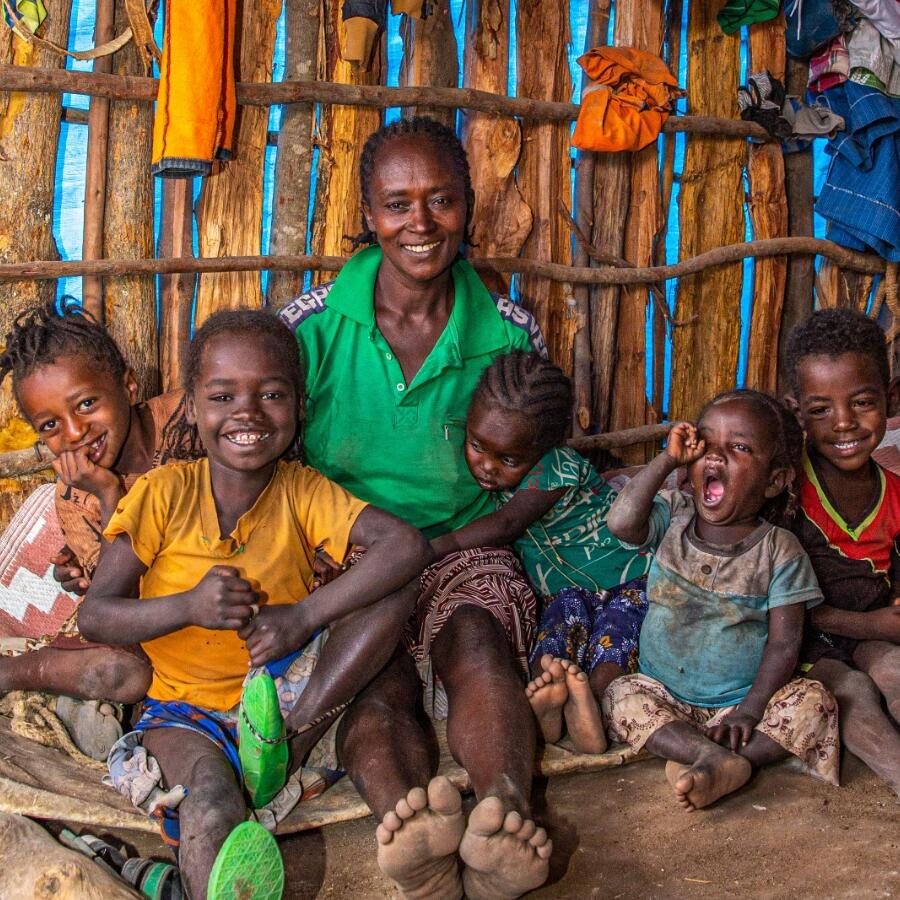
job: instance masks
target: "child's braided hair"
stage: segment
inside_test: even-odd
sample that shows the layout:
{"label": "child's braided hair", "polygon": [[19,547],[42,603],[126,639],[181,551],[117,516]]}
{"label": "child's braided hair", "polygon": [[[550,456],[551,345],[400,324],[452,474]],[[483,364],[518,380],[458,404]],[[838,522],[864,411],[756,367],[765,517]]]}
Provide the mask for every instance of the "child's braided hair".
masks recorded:
{"label": "child's braided hair", "polygon": [[[302,413],[305,394],[305,378],[295,337],[289,328],[272,312],[262,309],[239,308],[214,312],[196,332],[189,346],[183,379],[183,385],[186,396],[194,392],[200,372],[206,347],[216,337],[223,335],[257,336],[266,339],[270,359],[287,377],[294,387],[298,405],[298,425],[294,439],[281,458],[288,461],[300,459],[302,444]],[[205,455],[196,425],[187,423],[184,399],[173,416],[165,437],[165,453],[176,459],[196,459]]]}
{"label": "child's braided hair", "polygon": [[18,315],[5,338],[5,345],[0,356],[0,383],[11,373],[13,380],[13,390],[20,408],[17,386],[23,379],[38,369],[69,357],[80,356],[93,368],[116,380],[121,379],[128,367],[123,355],[108,331],[70,297],[62,297],[59,308],[55,300],[33,307]]}
{"label": "child's braided hair", "polygon": [[760,512],[761,517],[776,524],[783,524],[794,514],[797,499],[793,486],[800,467],[804,440],[802,431],[794,414],[775,398],[765,393],[750,389],[737,389],[718,394],[704,405],[697,419],[698,425],[711,407],[734,400],[740,400],[750,403],[760,411],[768,422],[774,441],[774,447],[769,469],[785,468],[790,471],[785,490],[775,497],[767,500]]}
{"label": "child's braided hair", "polygon": [[499,356],[484,370],[472,394],[470,409],[477,403],[488,408],[498,408],[506,412],[518,414],[531,421],[535,429],[534,448],[542,455],[551,449],[564,443],[569,430],[573,398],[571,382],[563,371],[536,352],[515,351]]}
{"label": "child's braided hair", "polygon": [[795,394],[799,391],[798,366],[803,358],[813,355],[824,355],[833,359],[846,353],[854,352],[870,358],[875,362],[885,388],[890,382],[890,369],[884,331],[875,321],[861,312],[847,308],[818,309],[792,329],[788,338],[785,359],[789,385]]}
{"label": "child's braided hair", "polygon": [[[456,133],[449,127],[429,117],[417,116],[397,120],[380,128],[369,136],[362,151],[359,171],[362,200],[367,206],[372,207],[371,182],[377,157],[384,147],[398,137],[415,136],[430,142],[446,157],[450,171],[462,178],[467,209],[465,227],[465,242],[471,244],[471,223],[474,207],[474,192],[472,187],[469,164],[466,152]],[[361,234],[351,239],[354,247],[377,243],[377,236],[368,228],[363,215],[363,230]]]}

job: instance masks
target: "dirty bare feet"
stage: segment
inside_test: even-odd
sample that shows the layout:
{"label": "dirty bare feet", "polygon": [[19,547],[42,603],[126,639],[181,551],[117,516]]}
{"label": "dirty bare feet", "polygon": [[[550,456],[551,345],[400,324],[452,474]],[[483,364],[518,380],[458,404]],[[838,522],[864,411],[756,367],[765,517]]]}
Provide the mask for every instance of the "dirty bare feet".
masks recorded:
{"label": "dirty bare feet", "polygon": [[602,754],[607,748],[607,741],[599,705],[594,695],[586,673],[581,670],[574,662],[563,661],[566,677],[568,696],[563,709],[566,728],[576,750],[583,753]]}
{"label": "dirty bare feet", "polygon": [[417,786],[397,803],[395,809],[387,813],[376,830],[378,863],[382,872],[397,884],[402,897],[412,899],[458,900],[463,896],[457,853],[465,826],[459,792],[445,776],[438,776],[431,780],[426,790]]}
{"label": "dirty bare feet", "polygon": [[666,777],[674,789],[678,803],[687,811],[694,811],[711,804],[720,798],[739,789],[748,781],[752,772],[752,767],[748,760],[732,752],[723,749],[704,753],[690,767],[670,760],[666,766]]}
{"label": "dirty bare feet", "polygon": [[541,658],[542,673],[529,682],[525,691],[533,710],[546,743],[556,743],[562,735],[563,721],[563,709],[568,696],[568,690],[566,682],[566,673],[563,661],[546,654]]}
{"label": "dirty bare feet", "polygon": [[512,900],[540,886],[547,878],[552,844],[543,828],[538,828],[532,820],[525,820],[518,812],[506,811],[500,798],[492,796],[484,799],[472,810],[459,850],[464,866],[462,878],[466,897],[470,900]]}

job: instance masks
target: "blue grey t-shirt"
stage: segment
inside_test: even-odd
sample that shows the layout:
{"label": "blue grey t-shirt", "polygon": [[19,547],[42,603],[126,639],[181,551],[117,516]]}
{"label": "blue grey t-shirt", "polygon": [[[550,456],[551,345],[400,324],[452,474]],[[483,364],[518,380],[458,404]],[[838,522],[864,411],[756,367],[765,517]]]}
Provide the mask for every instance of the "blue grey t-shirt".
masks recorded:
{"label": "blue grey t-shirt", "polygon": [[722,707],[740,703],[749,691],[758,672],[768,634],[768,611],[780,606],[804,602],[809,609],[823,601],[809,558],[793,533],[761,520],[759,527],[738,544],[726,546],[710,545],[697,536],[694,525],[696,511],[693,498],[678,491],[664,491],[656,496],[649,521],[650,531],[645,546],[658,548],[648,576],[649,609],[640,633],[639,671],[661,682],[678,699],[702,707]]}

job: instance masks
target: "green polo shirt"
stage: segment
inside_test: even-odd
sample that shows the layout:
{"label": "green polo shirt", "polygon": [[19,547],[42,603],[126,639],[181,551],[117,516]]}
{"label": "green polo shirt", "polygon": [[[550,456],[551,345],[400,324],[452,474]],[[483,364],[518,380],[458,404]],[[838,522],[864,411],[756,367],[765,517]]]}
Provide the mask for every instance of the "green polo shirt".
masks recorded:
{"label": "green polo shirt", "polygon": [[463,450],[466,417],[470,396],[484,368],[497,356],[515,349],[546,351],[540,332],[531,314],[507,299],[491,295],[468,263],[460,260],[453,264],[454,304],[448,324],[411,383],[407,383],[389,344],[378,330],[374,312],[374,285],[381,258],[380,248],[370,246],[349,259],[335,281],[306,292],[283,308],[279,316],[294,330],[306,368],[307,401],[303,460],[361,499],[385,509],[413,524],[430,537],[458,528],[495,509],[488,493],[481,490],[466,466]]}

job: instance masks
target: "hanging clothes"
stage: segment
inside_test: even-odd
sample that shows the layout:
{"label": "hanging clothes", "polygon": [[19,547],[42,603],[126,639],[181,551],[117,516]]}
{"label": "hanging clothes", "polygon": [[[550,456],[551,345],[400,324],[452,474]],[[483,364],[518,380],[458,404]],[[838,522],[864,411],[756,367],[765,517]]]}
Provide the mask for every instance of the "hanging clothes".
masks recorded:
{"label": "hanging clothes", "polygon": [[786,48],[788,54],[797,58],[806,59],[818,51],[840,33],[846,33],[852,30],[854,23],[854,7],[846,0],[786,0],[785,6],[786,24]]}
{"label": "hanging clothes", "polygon": [[785,92],[782,83],[766,70],[749,75],[747,83],[738,89],[737,99],[741,120],[752,121],[762,126],[771,136],[787,140],[791,135],[790,123],[782,116],[782,110],[785,100]]}
{"label": "hanging clothes", "polygon": [[593,49],[579,58],[578,62],[592,81],[584,91],[572,142],[578,149],[600,151],[636,151],[654,142],[670,113],[674,101],[685,94],[663,61],[654,55],[634,48],[605,46]]}
{"label": "hanging clothes", "polygon": [[850,61],[846,35],[840,33],[810,58],[808,90],[813,93],[823,92],[829,88],[848,80],[850,72]]}
{"label": "hanging clothes", "polygon": [[367,66],[371,57],[375,39],[380,30],[384,28],[387,14],[387,0],[344,0],[341,10],[343,33],[344,38],[340,56],[346,61],[358,63],[363,66]]}
{"label": "hanging clothes", "polygon": [[210,173],[214,161],[231,158],[236,108],[234,67],[233,63],[236,8],[236,0],[196,0],[189,2],[166,0],[164,15],[165,30],[153,134],[152,173],[164,177],[204,176]]}
{"label": "hanging clothes", "polygon": [[896,0],[853,0],[853,4],[862,15],[866,17],[880,34],[889,39],[900,38],[900,2]]}
{"label": "hanging clothes", "polygon": [[729,0],[717,15],[717,20],[723,32],[729,35],[737,31],[743,26],[773,19],[779,14],[780,0]]}
{"label": "hanging clothes", "polygon": [[825,105],[817,103],[806,105],[797,97],[788,95],[782,110],[782,115],[789,125],[791,133],[790,138],[781,142],[784,154],[808,150],[814,137],[833,137],[845,128],[844,120]]}
{"label": "hanging clothes", "polygon": [[[16,0],[11,5],[3,4],[5,20],[11,29],[20,21],[33,35],[48,16],[42,0]],[[12,8],[19,17],[16,21],[11,13]]]}
{"label": "hanging clothes", "polygon": [[900,262],[900,99],[890,97],[875,88],[848,81],[827,90],[820,101],[845,120],[847,131],[830,142],[826,148],[832,159],[826,179],[815,207],[815,211],[830,221],[829,238],[852,249],[873,251],[889,261]]}
{"label": "hanging clothes", "polygon": [[892,96],[900,96],[900,39],[887,39],[866,19],[861,19],[847,41],[850,72],[849,79],[854,82],[873,87]]}

